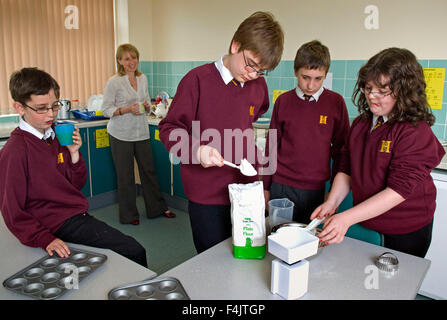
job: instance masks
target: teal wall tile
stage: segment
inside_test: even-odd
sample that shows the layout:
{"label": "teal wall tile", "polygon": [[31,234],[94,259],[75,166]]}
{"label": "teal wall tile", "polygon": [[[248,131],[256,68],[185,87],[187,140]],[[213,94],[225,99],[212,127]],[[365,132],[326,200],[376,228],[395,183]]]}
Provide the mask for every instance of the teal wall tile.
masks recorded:
{"label": "teal wall tile", "polygon": [[269,91],[269,93],[272,93],[273,90],[281,90],[280,83],[280,78],[278,77],[273,77],[269,76],[266,80],[267,80],[267,84]]}
{"label": "teal wall tile", "polygon": [[284,61],[281,61],[280,66],[280,76],[283,77],[295,77],[294,70],[294,61],[288,60]]}
{"label": "teal wall tile", "polygon": [[355,85],[357,80],[355,79],[346,79],[345,82],[345,88],[344,97],[349,99],[352,97],[354,90]]}
{"label": "teal wall tile", "polygon": [[287,78],[280,78],[280,89],[283,90],[289,90],[296,87],[297,83],[296,78],[293,78],[289,77]]}
{"label": "teal wall tile", "polygon": [[332,83],[332,90],[340,94],[340,95],[344,96],[345,79],[339,79],[333,78]]}
{"label": "teal wall tile", "polygon": [[[154,98],[159,91],[167,91],[171,96],[175,95],[178,85],[185,74],[195,67],[212,62],[212,61],[140,61],[139,68],[148,78],[150,96]],[[363,66],[366,60],[332,60],[329,72],[333,74],[332,86],[332,90],[342,95],[345,99],[349,115],[351,121],[358,115],[358,111],[351,101],[353,90],[357,79],[359,67]],[[264,117],[271,117],[271,113],[273,109],[272,98],[273,90],[289,90],[297,86],[297,82],[293,68],[293,60],[283,60],[278,65],[266,78],[269,93],[270,103],[270,107]],[[445,81],[442,110],[433,109],[433,113],[436,118],[436,123],[433,130],[438,138],[443,139],[445,138],[447,123],[447,81]],[[442,67],[447,69],[447,60],[418,60],[421,65],[425,68],[429,67],[434,68]],[[6,121],[0,118],[0,122]]]}
{"label": "teal wall tile", "polygon": [[17,122],[18,124],[20,117],[19,115],[3,115],[5,116],[0,116],[0,123],[4,123]]}
{"label": "teal wall tile", "polygon": [[429,60],[429,64],[428,67],[431,68],[446,68],[447,70],[447,60]]}
{"label": "teal wall tile", "polygon": [[281,66],[282,62],[280,62],[276,68],[270,71],[269,70],[268,77],[280,77],[281,75]]}
{"label": "teal wall tile", "polygon": [[347,62],[346,69],[346,73],[345,77],[348,79],[357,79],[359,69],[364,65],[366,61],[364,60],[348,60]]}
{"label": "teal wall tile", "polygon": [[432,112],[436,119],[436,123],[439,124],[447,124],[447,120],[446,117],[447,109],[446,111],[447,105],[443,103],[442,108],[443,109],[432,109]]}
{"label": "teal wall tile", "polygon": [[357,107],[355,106],[351,100],[351,98],[344,98],[345,102],[348,112],[348,114],[350,118],[352,117],[354,118],[358,116],[359,114]]}
{"label": "teal wall tile", "polygon": [[433,132],[438,139],[445,140],[445,131],[446,125],[442,124],[436,124],[431,127],[431,128]]}
{"label": "teal wall tile", "polygon": [[429,64],[429,60],[418,60],[419,64],[424,68],[427,68]]}
{"label": "teal wall tile", "polygon": [[332,60],[331,63],[329,71],[330,72],[333,74],[333,79],[345,79],[346,69],[346,61],[344,60]]}
{"label": "teal wall tile", "polygon": [[172,70],[173,74],[177,75],[182,74],[184,74],[184,62],[172,62]]}

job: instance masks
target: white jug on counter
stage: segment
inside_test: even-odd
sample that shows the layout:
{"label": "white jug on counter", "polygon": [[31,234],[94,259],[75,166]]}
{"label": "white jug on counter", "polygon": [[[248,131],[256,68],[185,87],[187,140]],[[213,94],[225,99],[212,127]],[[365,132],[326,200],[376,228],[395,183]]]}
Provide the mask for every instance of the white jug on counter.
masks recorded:
{"label": "white jug on counter", "polygon": [[157,117],[161,118],[165,117],[167,113],[167,109],[166,105],[162,102],[158,103],[154,112],[156,116]]}

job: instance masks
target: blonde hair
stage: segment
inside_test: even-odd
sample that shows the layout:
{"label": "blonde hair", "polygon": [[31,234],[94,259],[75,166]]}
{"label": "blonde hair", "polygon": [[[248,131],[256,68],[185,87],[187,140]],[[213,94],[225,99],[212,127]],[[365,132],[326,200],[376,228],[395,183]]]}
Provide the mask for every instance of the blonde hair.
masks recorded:
{"label": "blonde hair", "polygon": [[[131,44],[122,44],[117,48],[116,57],[117,69],[117,73],[121,76],[127,75],[126,74],[124,68],[124,67],[117,61],[122,59],[125,52],[128,52],[133,58],[137,58],[139,61],[139,52],[136,47]],[[135,72],[135,76],[139,76],[142,74],[137,68]]]}

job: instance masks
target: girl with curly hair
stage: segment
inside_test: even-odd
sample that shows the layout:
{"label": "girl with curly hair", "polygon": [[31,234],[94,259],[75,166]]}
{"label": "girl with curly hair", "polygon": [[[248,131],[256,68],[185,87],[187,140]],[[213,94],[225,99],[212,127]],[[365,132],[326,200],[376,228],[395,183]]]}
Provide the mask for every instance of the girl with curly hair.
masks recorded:
{"label": "girl with curly hair", "polygon": [[[333,187],[326,201],[315,210],[310,218],[327,217],[323,231],[319,234],[320,240],[330,243],[340,243],[349,227],[358,223],[383,235],[383,243],[385,247],[422,257],[426,254],[430,244],[436,200],[436,189],[430,174],[431,170],[439,164],[445,152],[430,128],[435,120],[428,105],[425,90],[426,86],[422,68],[413,53],[406,49],[388,48],[375,55],[360,69],[353,96],[353,102],[357,105],[360,115],[353,121],[347,143],[343,149],[343,157],[340,171],[335,178]],[[353,207],[343,212],[335,214],[337,208],[351,189],[353,196]]]}

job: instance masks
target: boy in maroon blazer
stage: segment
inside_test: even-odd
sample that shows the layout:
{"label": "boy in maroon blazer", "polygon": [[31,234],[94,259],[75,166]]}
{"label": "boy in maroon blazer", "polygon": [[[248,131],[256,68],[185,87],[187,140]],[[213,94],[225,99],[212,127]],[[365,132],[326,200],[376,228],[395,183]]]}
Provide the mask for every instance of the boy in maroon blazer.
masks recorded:
{"label": "boy in maroon blazer", "polygon": [[[330,66],[330,54],[328,48],[315,40],[304,44],[298,49],[294,63],[294,70],[299,83],[297,87],[279,96],[275,103],[269,130],[276,130],[277,138],[276,145],[272,147],[268,138],[266,149],[277,149],[277,169],[275,173],[265,170],[263,179],[265,200],[281,198],[289,198],[294,204],[294,220],[303,223],[309,223],[312,211],[324,201],[325,183],[338,172],[338,168],[341,149],[346,140],[349,128],[349,117],[343,97],[337,93],[322,87]],[[331,175],[331,158],[333,162]]]}
{"label": "boy in maroon blazer", "polygon": [[24,245],[43,248],[51,256],[55,252],[61,257],[67,257],[71,252],[65,242],[69,242],[110,249],[142,265],[147,267],[146,250],[133,238],[126,235],[88,214],[88,199],[80,192],[87,179],[86,165],[79,150],[82,144],[78,127],[73,134],[73,145],[61,146],[53,130],[53,124],[60,106],[58,99],[60,90],[58,83],[47,73],[36,68],[24,68],[12,74],[9,87],[16,111],[21,117],[18,128],[14,130],[4,147],[0,152],[0,209],[7,227]]}
{"label": "boy in maroon blazer", "polygon": [[[382,51],[371,58],[360,70],[353,97],[361,114],[354,121],[351,127],[347,144],[344,149],[340,171],[335,178],[333,186],[326,201],[314,211],[311,218],[328,216],[323,230],[319,235],[320,239],[329,243],[338,243],[342,241],[347,230],[352,225],[358,223],[383,234],[385,247],[422,257],[424,257],[430,245],[433,220],[436,203],[436,189],[430,174],[431,170],[439,164],[445,152],[429,127],[436,121],[428,105],[425,90],[426,86],[422,68],[413,53],[405,49],[390,48]],[[352,188],[354,207],[333,216],[334,211]]]}
{"label": "boy in maroon blazer", "polygon": [[167,150],[179,157],[181,162],[181,175],[185,192],[189,200],[188,208],[195,246],[199,253],[231,236],[231,212],[228,185],[232,183],[248,183],[256,181],[259,177],[245,177],[239,171],[227,166],[223,167],[223,159],[239,164],[242,158],[246,158],[254,165],[257,159],[252,124],[269,108],[269,100],[266,82],[263,76],[278,65],[282,55],[284,38],[282,30],[279,24],[270,13],[256,12],[242,22],[230,42],[229,53],[213,63],[203,65],[193,69],[184,76],[180,83],[167,115],[159,124],[160,137]]}

